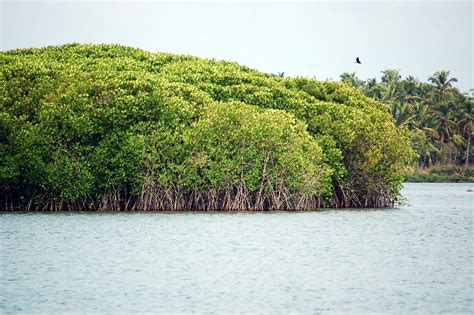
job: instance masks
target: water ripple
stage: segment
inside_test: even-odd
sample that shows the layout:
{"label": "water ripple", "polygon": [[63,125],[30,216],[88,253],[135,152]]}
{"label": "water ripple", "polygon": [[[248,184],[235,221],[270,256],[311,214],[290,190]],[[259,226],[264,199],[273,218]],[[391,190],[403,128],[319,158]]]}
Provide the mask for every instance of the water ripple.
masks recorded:
{"label": "water ripple", "polygon": [[224,312],[303,313],[335,312],[452,313],[473,311],[473,247],[472,226],[474,193],[466,192],[474,185],[464,184],[407,184],[403,190],[409,204],[398,209],[372,211],[368,210],[258,213],[114,213],[0,214],[0,310],[4,313],[90,313],[201,312],[220,313]]}

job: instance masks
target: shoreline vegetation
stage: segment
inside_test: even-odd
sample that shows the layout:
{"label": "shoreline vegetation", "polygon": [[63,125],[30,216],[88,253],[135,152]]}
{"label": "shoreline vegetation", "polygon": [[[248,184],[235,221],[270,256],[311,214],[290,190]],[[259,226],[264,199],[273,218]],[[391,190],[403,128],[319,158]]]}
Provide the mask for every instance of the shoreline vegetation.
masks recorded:
{"label": "shoreline vegetation", "polygon": [[474,182],[472,138],[473,134],[473,117],[472,112],[474,105],[474,97],[462,93],[452,85],[457,79],[449,76],[449,71],[438,71],[428,78],[427,82],[421,82],[412,76],[402,77],[398,69],[389,69],[382,72],[382,76],[380,81],[374,78],[364,81],[358,78],[355,73],[344,73],[340,76],[341,80],[360,90],[365,95],[388,105],[398,127],[403,126],[410,130],[412,146],[417,155],[417,159],[406,178],[406,182]]}
{"label": "shoreline vegetation", "polygon": [[467,93],[462,93],[452,85],[457,79],[450,76],[449,71],[438,71],[428,78],[427,82],[421,82],[412,76],[402,77],[398,69],[389,69],[382,72],[381,82],[374,78],[364,81],[359,79],[355,73],[344,73],[340,76],[341,80],[360,90],[366,96],[386,104],[389,108],[397,126],[406,128],[410,131],[412,146],[417,155],[415,170],[417,174],[426,174],[432,170],[436,172],[442,170],[443,175],[462,175],[464,170],[472,169],[473,157],[472,139],[473,133],[473,116],[474,98]]}
{"label": "shoreline vegetation", "polygon": [[374,100],[344,82],[323,82],[306,78],[291,78],[263,73],[236,63],[165,53],[151,53],[138,49],[116,45],[69,44],[44,48],[20,49],[0,53],[0,211],[50,211],[81,210],[121,211],[242,210],[312,210],[325,207],[339,208],[392,207],[397,199],[408,169],[417,158],[412,143],[413,134],[406,125],[398,125],[392,116],[391,109],[383,100]]}
{"label": "shoreline vegetation", "polygon": [[474,183],[474,166],[468,166],[468,167],[453,165],[439,165],[426,168],[415,167],[405,179],[406,182],[419,183],[425,182],[428,183]]}

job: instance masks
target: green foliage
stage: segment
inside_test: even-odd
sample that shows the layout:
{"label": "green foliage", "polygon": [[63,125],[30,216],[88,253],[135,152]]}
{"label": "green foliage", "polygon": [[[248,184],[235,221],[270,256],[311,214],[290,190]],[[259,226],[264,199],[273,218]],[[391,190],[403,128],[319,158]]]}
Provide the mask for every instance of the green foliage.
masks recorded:
{"label": "green foliage", "polygon": [[389,205],[398,194],[406,169],[414,156],[406,129],[395,125],[388,106],[373,100],[346,84],[270,75],[231,62],[201,59],[190,56],[154,53],[117,45],[72,45],[9,51],[0,53],[0,177],[2,209],[82,209],[151,210],[212,209],[229,210],[252,209],[313,209],[320,206],[351,207]]}
{"label": "green foliage", "polygon": [[341,75],[341,79],[359,89],[366,95],[375,99],[385,104],[389,107],[397,125],[409,129],[413,147],[418,156],[417,166],[428,168],[436,165],[449,165],[454,164],[468,166],[472,161],[474,155],[471,143],[473,132],[473,111],[474,99],[470,96],[461,94],[459,90],[452,85],[458,79],[449,77],[449,71],[439,71],[428,78],[429,83],[420,82],[410,75],[403,80],[398,70],[389,69],[384,71],[380,83],[375,79],[370,79],[365,82],[357,78],[354,73],[345,73]]}
{"label": "green foliage", "polygon": [[197,149],[192,158],[187,164],[191,169],[186,174],[198,173],[197,179],[212,187],[224,184],[234,186],[238,184],[244,184],[251,192],[261,188],[270,190],[282,185],[287,187],[296,192],[303,192],[313,196],[319,196],[329,187],[326,183],[330,169],[322,162],[323,152],[317,142],[307,131],[304,123],[295,119],[292,115],[280,110],[260,110],[252,106],[237,102],[230,103],[215,103],[209,106],[203,117],[193,125],[191,131],[187,136],[190,145]]}
{"label": "green foliage", "polygon": [[407,182],[433,182],[437,183],[446,182],[474,182],[474,167],[467,167],[452,165],[447,165],[445,166],[436,166],[428,168],[415,168],[413,171],[406,179]]}

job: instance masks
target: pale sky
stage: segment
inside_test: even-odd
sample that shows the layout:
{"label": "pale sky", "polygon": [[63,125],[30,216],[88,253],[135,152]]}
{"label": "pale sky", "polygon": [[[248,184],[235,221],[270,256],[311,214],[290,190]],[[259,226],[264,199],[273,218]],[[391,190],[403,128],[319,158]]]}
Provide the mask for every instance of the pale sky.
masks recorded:
{"label": "pale sky", "polygon": [[[447,70],[460,81],[455,85],[463,91],[473,88],[473,5],[471,1],[350,1],[272,2],[268,1],[250,2],[225,1],[219,2],[169,2],[145,1],[135,2],[95,1],[73,1],[53,2],[44,0],[31,2],[1,0],[1,50],[31,47],[40,47],[74,42],[87,43],[116,43],[140,48],[154,52],[169,52],[236,61],[259,70],[272,73],[283,72],[290,76],[304,76],[338,80],[341,73],[355,71],[360,78],[379,77],[381,71],[390,68],[399,69],[404,77],[411,74],[424,81],[437,70]],[[361,57],[362,65],[355,64],[355,56]]]}

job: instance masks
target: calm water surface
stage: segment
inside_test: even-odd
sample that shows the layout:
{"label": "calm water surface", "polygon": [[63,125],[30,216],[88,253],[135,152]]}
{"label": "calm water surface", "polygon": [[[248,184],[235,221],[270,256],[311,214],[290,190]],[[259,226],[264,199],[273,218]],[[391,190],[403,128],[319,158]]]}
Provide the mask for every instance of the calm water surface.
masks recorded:
{"label": "calm water surface", "polygon": [[405,313],[474,312],[473,253],[473,226],[474,192],[466,191],[474,188],[474,184],[406,184],[404,190],[408,205],[386,210],[358,210],[285,213],[136,213],[6,214],[0,214],[0,313],[73,313],[213,312],[316,313],[323,312],[380,312]]}

